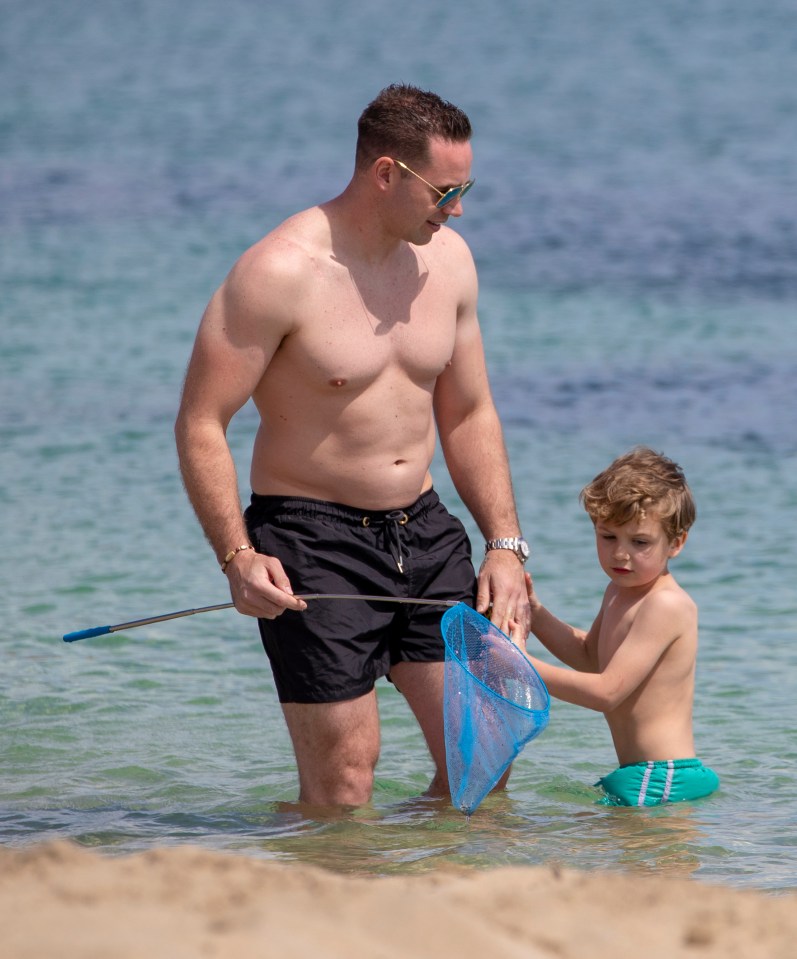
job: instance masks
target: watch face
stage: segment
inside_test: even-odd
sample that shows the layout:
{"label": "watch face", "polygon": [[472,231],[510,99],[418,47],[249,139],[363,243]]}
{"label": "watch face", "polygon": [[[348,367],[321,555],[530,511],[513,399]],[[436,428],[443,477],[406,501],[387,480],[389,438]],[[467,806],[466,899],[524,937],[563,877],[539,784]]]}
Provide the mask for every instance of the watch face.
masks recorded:
{"label": "watch face", "polygon": [[523,560],[527,560],[530,554],[529,547],[527,543],[524,539],[519,539],[518,542],[519,553]]}

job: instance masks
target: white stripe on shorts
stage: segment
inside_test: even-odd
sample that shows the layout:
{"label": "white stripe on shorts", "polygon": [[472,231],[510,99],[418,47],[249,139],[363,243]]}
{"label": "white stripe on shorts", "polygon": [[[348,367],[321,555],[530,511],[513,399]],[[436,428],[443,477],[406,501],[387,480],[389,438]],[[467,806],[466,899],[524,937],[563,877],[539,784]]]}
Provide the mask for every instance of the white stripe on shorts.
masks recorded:
{"label": "white stripe on shorts", "polygon": [[649,782],[654,766],[654,761],[647,761],[646,768],[643,778],[638,797],[637,806],[644,806],[645,802],[646,794]]}
{"label": "white stripe on shorts", "polygon": [[674,760],[667,760],[667,773],[665,785],[661,801],[663,803],[667,802],[670,794],[674,773]]}

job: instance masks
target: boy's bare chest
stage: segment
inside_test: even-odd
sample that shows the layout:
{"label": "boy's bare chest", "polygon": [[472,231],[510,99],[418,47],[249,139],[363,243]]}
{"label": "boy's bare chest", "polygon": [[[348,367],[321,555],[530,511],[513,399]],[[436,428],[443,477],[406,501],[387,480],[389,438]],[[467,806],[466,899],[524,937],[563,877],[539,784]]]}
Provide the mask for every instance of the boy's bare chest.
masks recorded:
{"label": "boy's bare chest", "polygon": [[641,604],[641,599],[630,600],[626,598],[615,598],[604,605],[597,641],[598,666],[601,670],[607,665],[629,634]]}

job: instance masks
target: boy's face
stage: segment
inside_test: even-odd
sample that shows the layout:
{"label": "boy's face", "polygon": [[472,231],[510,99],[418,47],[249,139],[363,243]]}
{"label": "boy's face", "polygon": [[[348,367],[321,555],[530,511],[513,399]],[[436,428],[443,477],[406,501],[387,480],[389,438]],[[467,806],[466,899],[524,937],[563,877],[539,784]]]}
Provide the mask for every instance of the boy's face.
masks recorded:
{"label": "boy's face", "polygon": [[651,513],[642,520],[627,523],[619,526],[600,521],[595,526],[597,552],[601,567],[614,584],[623,588],[646,586],[667,570],[668,559],[680,553],[688,535],[684,533],[670,541],[658,517]]}

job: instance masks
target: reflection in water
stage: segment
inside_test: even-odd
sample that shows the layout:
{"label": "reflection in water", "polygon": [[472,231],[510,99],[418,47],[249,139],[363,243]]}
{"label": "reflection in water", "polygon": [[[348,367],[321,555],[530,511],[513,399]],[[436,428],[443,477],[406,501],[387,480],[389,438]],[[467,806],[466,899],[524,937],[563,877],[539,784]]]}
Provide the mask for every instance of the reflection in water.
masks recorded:
{"label": "reflection in water", "polygon": [[379,875],[426,871],[447,862],[454,862],[468,829],[467,820],[444,799],[417,797],[380,809],[371,806],[354,809],[318,810],[299,803],[280,803],[281,813],[295,821],[290,835],[271,836],[260,848],[263,853],[352,875]]}
{"label": "reflection in water", "polygon": [[701,834],[696,824],[690,805],[677,805],[639,809],[624,807],[609,807],[604,815],[597,816],[593,825],[597,840],[616,849],[617,864],[630,871],[688,878],[700,867],[700,859],[697,852],[700,846]]}
{"label": "reflection in water", "polygon": [[282,803],[271,810],[272,827],[274,814],[284,821],[284,830],[274,829],[269,837],[257,844],[262,855],[312,865],[343,874],[368,876],[427,872],[439,868],[492,868],[513,865],[579,864],[579,868],[598,868],[689,878],[701,866],[700,851],[706,840],[690,804],[640,809],[593,806],[595,792],[578,785],[581,803],[564,805],[543,799],[532,806],[505,793],[489,796],[472,817],[465,817],[444,800],[421,798],[403,800],[382,808],[319,810],[297,803]]}

